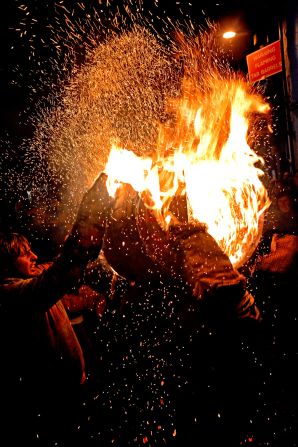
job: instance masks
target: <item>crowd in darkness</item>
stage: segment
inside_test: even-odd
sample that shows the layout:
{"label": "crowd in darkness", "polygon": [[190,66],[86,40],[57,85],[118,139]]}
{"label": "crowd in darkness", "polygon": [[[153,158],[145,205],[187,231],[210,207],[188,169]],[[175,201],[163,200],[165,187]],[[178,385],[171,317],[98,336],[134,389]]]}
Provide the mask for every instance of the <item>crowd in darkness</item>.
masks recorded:
{"label": "crowd in darkness", "polygon": [[262,367],[265,373],[262,399],[263,407],[260,413],[265,412],[268,421],[263,420],[259,428],[259,438],[265,443],[266,437],[270,439],[270,445],[296,445],[298,408],[297,403],[297,386],[296,381],[297,371],[296,362],[298,353],[297,336],[297,328],[298,308],[296,298],[298,289],[297,284],[298,214],[298,170],[291,176],[287,171],[278,179],[272,179],[268,187],[271,204],[265,215],[264,224],[261,240],[254,254],[244,269],[262,315],[262,327],[263,357],[264,363]]}
{"label": "crowd in darkness", "polygon": [[72,225],[45,222],[45,209],[28,202],[16,203],[11,216],[2,216],[0,245],[1,269],[0,299],[1,339],[3,362],[1,381],[3,435],[7,437],[7,447],[25,439],[32,446],[49,447],[111,445],[121,447],[149,445],[179,447],[199,445],[203,447],[251,445],[277,447],[295,447],[298,437],[297,362],[298,350],[297,257],[298,175],[298,171],[292,176],[284,175],[281,180],[272,180],[268,187],[271,204],[265,215],[261,239],[254,253],[246,264],[236,271],[203,226],[193,226],[181,221],[166,242],[148,210],[142,208],[133,190],[127,187],[113,199],[108,196],[102,175],[85,195]]}

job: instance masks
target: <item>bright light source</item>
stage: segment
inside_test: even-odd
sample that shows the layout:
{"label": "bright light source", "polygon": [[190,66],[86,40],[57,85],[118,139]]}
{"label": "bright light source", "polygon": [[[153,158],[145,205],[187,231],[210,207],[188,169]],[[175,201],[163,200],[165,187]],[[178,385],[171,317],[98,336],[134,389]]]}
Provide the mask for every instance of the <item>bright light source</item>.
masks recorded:
{"label": "bright light source", "polygon": [[234,38],[236,35],[237,34],[233,31],[228,31],[223,34],[223,38],[228,39]]}

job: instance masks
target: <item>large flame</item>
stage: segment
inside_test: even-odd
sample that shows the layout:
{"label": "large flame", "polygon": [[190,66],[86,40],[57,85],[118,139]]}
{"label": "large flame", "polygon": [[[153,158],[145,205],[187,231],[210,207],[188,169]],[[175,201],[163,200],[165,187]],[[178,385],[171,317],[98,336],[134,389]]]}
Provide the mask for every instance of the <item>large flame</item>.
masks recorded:
{"label": "large flame", "polygon": [[155,156],[151,158],[138,157],[132,152],[113,145],[105,170],[108,175],[108,189],[112,196],[120,182],[129,183],[139,192],[146,205],[155,211],[158,223],[166,230],[169,224],[176,220],[171,211],[171,204],[174,197],[187,195],[188,221],[195,220],[207,224],[208,230],[228,256],[235,267],[242,265],[251,255],[259,240],[262,227],[262,216],[269,203],[267,192],[260,179],[264,171],[255,165],[262,165],[263,161],[249,146],[247,141],[250,118],[255,114],[268,112],[269,107],[260,96],[249,92],[246,82],[242,79],[234,77],[227,80],[213,77],[212,82],[204,91],[200,91],[197,85],[189,79],[184,82],[181,97],[170,103],[174,118],[172,124],[161,127]]}

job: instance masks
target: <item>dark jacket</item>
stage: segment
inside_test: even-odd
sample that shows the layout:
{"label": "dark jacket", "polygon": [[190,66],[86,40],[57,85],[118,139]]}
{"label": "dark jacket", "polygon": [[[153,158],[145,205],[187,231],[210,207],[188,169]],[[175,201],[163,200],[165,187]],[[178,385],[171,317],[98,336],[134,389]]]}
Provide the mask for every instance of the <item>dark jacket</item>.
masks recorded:
{"label": "dark jacket", "polygon": [[[84,360],[82,350],[70,322],[64,307],[60,299],[68,289],[70,281],[64,278],[71,275],[52,266],[48,271],[44,271],[40,276],[28,279],[12,278],[5,278],[0,285],[0,324],[2,351],[5,355],[5,362],[7,369],[2,373],[9,375],[10,380],[29,380],[34,383],[51,381],[53,384],[59,377],[60,381],[64,380],[68,383],[79,383],[84,381]],[[71,282],[75,279],[75,274]]]}

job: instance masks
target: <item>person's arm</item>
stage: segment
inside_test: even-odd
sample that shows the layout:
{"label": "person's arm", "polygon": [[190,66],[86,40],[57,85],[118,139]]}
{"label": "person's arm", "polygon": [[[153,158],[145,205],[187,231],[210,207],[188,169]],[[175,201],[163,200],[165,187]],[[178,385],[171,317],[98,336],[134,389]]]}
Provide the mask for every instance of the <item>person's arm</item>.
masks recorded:
{"label": "person's arm", "polygon": [[249,318],[258,319],[260,314],[255,304],[254,298],[246,289],[244,276],[240,275],[238,271],[234,269],[228,257],[223,252],[211,235],[210,235],[200,226],[185,224],[172,229],[173,237],[178,249],[182,276],[190,288],[194,297],[202,302],[213,315],[216,318],[228,319],[233,318]]}
{"label": "person's arm", "polygon": [[293,271],[296,264],[296,270],[297,268],[298,240],[298,236],[294,235],[288,234],[281,236],[275,233],[272,238],[271,244],[270,253],[259,257],[256,261],[254,268],[254,272],[259,270],[265,272],[283,274]]}
{"label": "person's arm", "polygon": [[33,278],[16,280],[12,282],[2,285],[0,289],[3,297],[2,304],[13,305],[17,302],[19,310],[30,308],[36,311],[44,311],[48,309],[66,293],[70,291],[78,282],[88,262],[98,256],[101,247],[105,229],[106,221],[109,215],[112,200],[108,194],[106,187],[106,174],[101,174],[90,189],[84,196],[81,202],[75,223],[66,240],[60,254],[50,267],[46,269],[38,276]]}
{"label": "person's arm", "polygon": [[97,259],[88,263],[84,273],[83,283],[89,285],[93,289],[102,294],[107,295],[110,293],[113,279],[115,272],[109,264],[101,251]]}
{"label": "person's arm", "polygon": [[96,311],[97,307],[103,307],[105,301],[104,296],[99,293],[86,284],[84,284],[79,287],[80,288],[72,293],[68,293],[63,296],[62,301],[68,312],[80,312],[86,310],[92,311]]}

